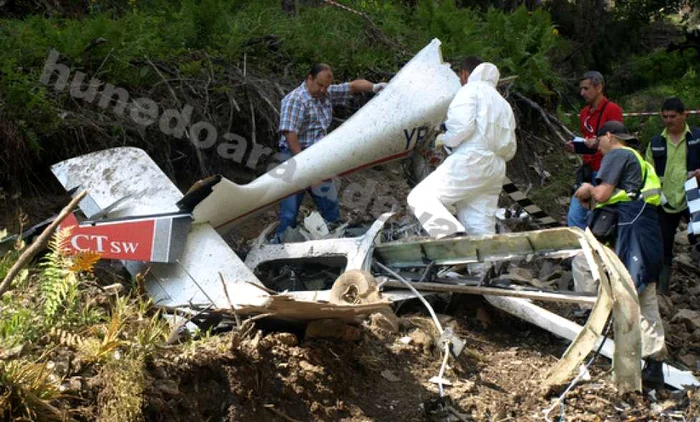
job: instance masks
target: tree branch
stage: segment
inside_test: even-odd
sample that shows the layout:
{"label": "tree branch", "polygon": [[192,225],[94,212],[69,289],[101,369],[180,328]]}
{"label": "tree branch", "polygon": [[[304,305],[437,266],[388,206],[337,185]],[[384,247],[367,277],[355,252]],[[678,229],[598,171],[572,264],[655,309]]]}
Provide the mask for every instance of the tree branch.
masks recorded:
{"label": "tree branch", "polygon": [[43,246],[58,226],[72,211],[83,198],[87,195],[87,191],[82,191],[62,210],[54,221],[45,229],[34,243],[27,247],[15,263],[10,269],[6,276],[0,285],[0,297],[7,291],[8,291],[13,280],[20,271],[33,257]]}

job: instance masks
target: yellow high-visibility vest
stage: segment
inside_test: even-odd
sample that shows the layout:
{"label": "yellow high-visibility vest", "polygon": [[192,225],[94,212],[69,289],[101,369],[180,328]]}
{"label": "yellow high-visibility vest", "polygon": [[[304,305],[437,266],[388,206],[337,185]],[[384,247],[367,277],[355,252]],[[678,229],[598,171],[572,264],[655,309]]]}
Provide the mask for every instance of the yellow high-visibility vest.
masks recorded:
{"label": "yellow high-visibility vest", "polygon": [[607,201],[597,204],[596,209],[604,206],[622,202],[626,202],[638,199],[639,194],[647,204],[658,206],[661,204],[661,185],[660,180],[655,171],[652,165],[645,161],[637,151],[629,147],[621,147],[632,152],[638,161],[642,172],[643,185],[640,192],[627,192],[621,189],[615,189],[614,193]]}

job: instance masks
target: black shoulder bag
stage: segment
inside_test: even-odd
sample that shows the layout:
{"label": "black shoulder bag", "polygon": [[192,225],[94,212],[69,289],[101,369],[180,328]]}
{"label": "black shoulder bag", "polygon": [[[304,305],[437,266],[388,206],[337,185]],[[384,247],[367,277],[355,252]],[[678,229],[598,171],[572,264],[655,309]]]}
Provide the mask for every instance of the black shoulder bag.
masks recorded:
{"label": "black shoulder bag", "polygon": [[[591,213],[588,214],[586,223],[595,237],[600,241],[604,243],[615,239],[617,235],[618,221],[618,206],[614,204],[594,209]],[[642,195],[642,189],[646,183],[647,173],[646,163],[642,165],[642,185],[635,191],[633,200],[643,200]]]}
{"label": "black shoulder bag", "polygon": [[586,222],[593,235],[601,242],[604,243],[614,240],[617,236],[618,218],[618,208],[615,204],[598,208],[596,208],[587,215]]}

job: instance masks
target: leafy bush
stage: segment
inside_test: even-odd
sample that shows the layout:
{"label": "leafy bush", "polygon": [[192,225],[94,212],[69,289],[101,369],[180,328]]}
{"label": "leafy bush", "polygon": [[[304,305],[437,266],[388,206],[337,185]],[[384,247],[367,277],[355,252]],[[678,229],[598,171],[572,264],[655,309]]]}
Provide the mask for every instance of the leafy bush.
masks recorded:
{"label": "leafy bush", "polygon": [[[679,97],[685,104],[687,109],[700,109],[700,90],[696,87],[700,86],[700,63],[698,59],[698,51],[692,48],[682,50],[668,51],[660,49],[644,55],[635,56],[627,64],[622,64],[615,70],[613,82],[618,86],[618,91],[630,93],[620,99],[620,103],[626,111],[660,112],[664,99],[671,97]],[[659,115],[644,117],[627,117],[625,123],[630,129],[638,133],[644,145],[650,138],[663,131],[663,121]],[[687,120],[688,124],[697,126],[700,122],[700,116],[690,115]]]}
{"label": "leafy bush", "polygon": [[[700,81],[700,75],[692,69],[686,72],[682,77],[674,81],[663,82],[622,98],[621,104],[625,110],[634,111],[660,112],[664,99],[671,97],[677,97],[681,99],[688,110],[700,108],[700,92],[696,89]],[[624,122],[630,130],[637,133],[644,148],[652,137],[660,133],[664,128],[662,119],[659,115],[640,117],[627,117]],[[700,115],[688,115],[686,122],[692,126],[700,126]]]}
{"label": "leafy bush", "polygon": [[558,85],[558,78],[553,70],[548,56],[557,43],[557,33],[548,13],[540,9],[530,13],[525,6],[520,6],[512,14],[492,9],[484,14],[465,8],[457,8],[453,0],[447,0],[439,3],[429,0],[421,0],[416,9],[417,23],[424,29],[421,42],[425,43],[431,36],[439,38],[443,43],[443,55],[457,65],[459,61],[465,55],[476,55],[499,66],[502,76],[518,75],[515,85],[518,90],[526,94],[552,95],[552,89]]}
{"label": "leafy bush", "polygon": [[[700,68],[698,53],[694,48],[669,52],[660,49],[651,53],[634,57],[628,65],[619,66],[615,75],[627,86],[626,92],[632,92],[644,87],[652,86],[664,83],[676,84],[677,82],[686,85],[683,81],[695,82],[697,78],[696,73]],[[691,94],[696,94],[693,89]]]}
{"label": "leafy bush", "polygon": [[[312,63],[330,62],[338,81],[362,77],[374,79],[386,78],[395,72],[414,54],[436,36],[442,40],[444,57],[457,65],[463,55],[476,54],[499,65],[504,76],[517,74],[516,89],[530,95],[551,96],[558,83],[548,56],[558,41],[548,14],[540,10],[530,13],[523,6],[510,15],[493,9],[485,13],[457,7],[454,1],[420,0],[415,8],[398,1],[348,0],[343,2],[369,17],[377,27],[370,25],[364,17],[332,6],[302,7],[297,17],[286,16],[277,0],[182,0],[174,3],[161,0],[94,0],[89,10],[77,19],[39,16],[0,20],[0,102],[0,138],[5,151],[14,151],[0,161],[8,170],[8,182],[23,177],[26,168],[40,166],[92,150],[127,144],[141,146],[150,151],[171,151],[171,138],[136,136],[123,122],[95,107],[72,99],[66,90],[59,93],[39,82],[49,51],[53,48],[61,54],[59,61],[71,67],[71,76],[80,71],[99,80],[160,101],[173,102],[170,92],[163,90],[163,79],[229,80],[231,67],[246,68],[255,75],[281,75],[288,86],[297,84]],[[233,87],[214,84],[209,88],[216,93],[225,93]],[[154,69],[158,64],[177,69],[172,75]],[[199,113],[217,114],[209,110],[195,110]]]}
{"label": "leafy bush", "polygon": [[515,84],[518,90],[526,94],[553,95],[552,88],[559,86],[559,78],[552,69],[548,55],[555,45],[557,36],[549,14],[541,9],[529,13],[525,6],[521,6],[508,16],[502,12],[492,10],[487,13],[487,25],[485,29],[490,38],[489,47],[486,57],[500,65],[502,74],[508,75],[513,74],[519,76]]}

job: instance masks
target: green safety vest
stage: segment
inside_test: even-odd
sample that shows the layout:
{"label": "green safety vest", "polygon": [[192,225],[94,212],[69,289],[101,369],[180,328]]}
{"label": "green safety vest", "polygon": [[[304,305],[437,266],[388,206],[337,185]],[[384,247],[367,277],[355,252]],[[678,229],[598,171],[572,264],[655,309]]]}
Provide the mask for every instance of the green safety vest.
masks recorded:
{"label": "green safety vest", "polygon": [[627,202],[638,199],[640,195],[643,200],[648,204],[657,206],[661,205],[661,185],[660,180],[655,171],[653,166],[644,160],[640,154],[635,150],[629,147],[621,147],[633,152],[640,165],[642,172],[643,185],[640,192],[627,192],[621,189],[616,189],[607,201],[597,204],[596,209],[604,206],[622,202]]}

